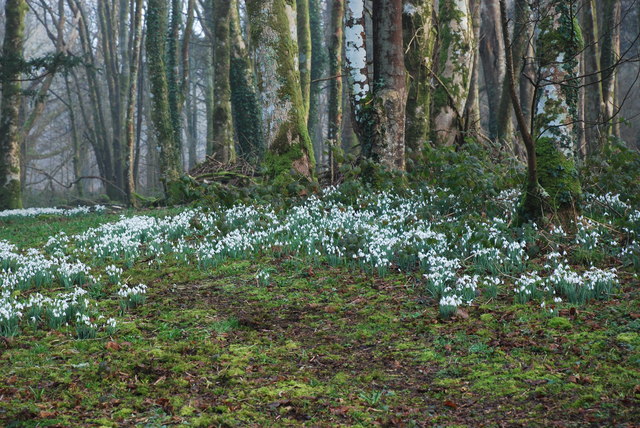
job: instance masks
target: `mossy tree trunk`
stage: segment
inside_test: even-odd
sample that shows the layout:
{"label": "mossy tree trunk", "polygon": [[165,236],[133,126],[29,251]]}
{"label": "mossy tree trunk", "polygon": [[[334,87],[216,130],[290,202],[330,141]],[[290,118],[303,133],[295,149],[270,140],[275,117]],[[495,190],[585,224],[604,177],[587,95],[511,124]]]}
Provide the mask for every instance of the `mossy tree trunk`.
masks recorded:
{"label": "mossy tree trunk", "polygon": [[[342,148],[342,134],[343,112],[343,82],[342,78],[343,66],[343,59],[344,37],[343,25],[345,10],[343,0],[331,0],[331,36],[329,46],[329,74],[332,78],[329,82],[328,123],[328,133],[327,138],[331,147]],[[332,183],[334,181],[336,172],[336,164],[331,150],[329,159],[330,177]]]}
{"label": "mossy tree trunk", "polygon": [[213,147],[212,153],[218,161],[225,163],[234,162],[236,158],[232,115],[230,77],[231,43],[230,31],[231,3],[227,0],[214,0],[214,23],[215,33],[214,56],[214,88],[213,111]]}
{"label": "mossy tree trunk", "polygon": [[230,77],[232,102],[234,121],[238,143],[239,156],[253,164],[263,159],[265,148],[265,142],[261,109],[253,68],[242,33],[237,1],[232,0],[230,25],[231,35],[231,50]]}
{"label": "mossy tree trunk", "polygon": [[405,58],[405,65],[408,76],[408,95],[406,107],[406,129],[405,136],[407,160],[417,159],[429,137],[430,127],[431,90],[430,86],[434,47],[437,37],[433,20],[433,3],[429,0],[409,0],[404,2],[403,15],[403,23]]}
{"label": "mossy tree trunk", "polygon": [[306,111],[305,116],[307,121],[310,107],[310,87],[311,77],[312,43],[310,21],[310,0],[296,0],[297,28],[298,60],[298,65],[300,76],[300,81],[303,103]]}
{"label": "mossy tree trunk", "polygon": [[407,96],[404,59],[402,17],[403,5],[402,0],[373,0],[374,60],[374,78],[376,83],[373,102],[377,124],[377,131],[374,135],[373,148],[373,160],[391,170],[398,170],[403,171],[405,167],[405,107]]}
{"label": "mossy tree trunk", "polygon": [[19,129],[19,112],[22,95],[20,76],[23,65],[24,28],[27,5],[25,0],[7,0],[5,6],[5,30],[3,46],[3,62],[1,70],[0,81],[2,85],[2,97],[0,101],[0,209],[15,209],[22,208],[20,161],[20,146],[18,137]]}
{"label": "mossy tree trunk", "polygon": [[167,34],[166,50],[166,68],[168,91],[168,95],[170,122],[173,129],[172,133],[174,141],[180,160],[182,159],[182,105],[183,107],[182,92],[180,86],[180,71],[179,48],[180,28],[182,24],[182,0],[171,0],[171,10],[169,26],[169,30]]}
{"label": "mossy tree trunk", "polygon": [[160,153],[160,165],[161,177],[167,196],[170,197],[168,185],[179,178],[181,170],[181,158],[170,111],[170,105],[169,86],[167,76],[166,53],[166,40],[168,16],[167,2],[163,0],[149,0],[146,17],[147,25],[146,51],[147,55],[149,77],[151,86],[152,102],[152,119],[155,131],[155,135]]}
{"label": "mossy tree trunk", "polygon": [[251,34],[252,46],[260,61],[257,65],[258,83],[263,109],[268,115],[266,139],[268,150],[266,158],[267,171],[277,186],[295,181],[315,181],[315,159],[306,121],[306,109],[304,104],[300,82],[300,75],[295,65],[298,54],[296,39],[297,18],[295,0],[247,0],[247,10],[251,25]]}
{"label": "mossy tree trunk", "polygon": [[440,1],[438,13],[439,30],[436,87],[433,97],[433,111],[432,140],[438,145],[451,145],[455,143],[461,143],[464,110],[467,102],[473,68],[474,53],[473,26],[469,0],[452,0],[448,1]]}
{"label": "mossy tree trunk", "polygon": [[539,31],[536,43],[536,57],[539,65],[538,90],[534,115],[534,136],[536,140],[536,151],[538,167],[538,181],[548,195],[550,208],[561,214],[572,213],[581,194],[581,187],[575,163],[576,145],[576,135],[574,127],[578,111],[578,56],[583,47],[581,32],[575,13],[575,4],[561,0],[545,0],[540,2],[538,13]]}

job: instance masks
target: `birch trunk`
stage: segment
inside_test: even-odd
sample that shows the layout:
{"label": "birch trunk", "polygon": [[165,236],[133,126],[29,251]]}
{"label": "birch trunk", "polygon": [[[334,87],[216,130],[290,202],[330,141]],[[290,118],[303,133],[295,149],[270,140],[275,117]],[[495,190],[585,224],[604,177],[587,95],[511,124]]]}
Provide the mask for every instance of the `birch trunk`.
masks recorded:
{"label": "birch trunk", "polygon": [[353,128],[360,141],[361,157],[370,158],[372,153],[372,138],[373,118],[371,106],[372,93],[368,68],[368,57],[365,24],[365,0],[347,0],[345,12],[345,63],[348,80],[348,92],[350,96]]}

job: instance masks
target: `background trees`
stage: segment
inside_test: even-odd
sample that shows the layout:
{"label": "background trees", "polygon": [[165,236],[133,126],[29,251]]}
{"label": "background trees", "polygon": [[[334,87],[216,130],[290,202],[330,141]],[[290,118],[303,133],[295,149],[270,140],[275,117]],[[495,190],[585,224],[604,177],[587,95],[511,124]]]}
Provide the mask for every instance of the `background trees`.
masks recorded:
{"label": "background trees", "polygon": [[[282,184],[338,180],[342,150],[381,169],[404,171],[406,163],[415,171],[425,164],[424,147],[462,146],[475,140],[499,157],[525,160],[521,125],[513,118],[511,93],[505,65],[506,53],[511,51],[517,100],[539,152],[539,183],[555,201],[565,198],[553,189],[570,176],[577,180],[576,168],[605,151],[614,137],[636,146],[635,119],[640,106],[635,95],[638,70],[638,11],[631,0],[553,2],[510,0],[505,1],[506,25],[509,46],[504,46],[498,0],[269,0],[116,0],[0,1],[7,12],[0,20],[0,32],[4,41],[2,81],[2,172],[6,182],[22,184],[3,187],[2,206],[19,206],[18,186],[28,198],[68,194],[71,187],[79,198],[105,193],[108,199],[132,202],[136,195],[154,195],[174,181],[207,156],[226,164],[242,159],[256,166],[266,179]],[[564,155],[561,171],[546,169],[544,141]],[[556,25],[568,29],[563,38],[554,39],[548,29]],[[569,186],[572,201],[579,194],[577,181]],[[24,19],[25,33],[18,32],[14,18]],[[21,15],[8,13],[20,2]]]}

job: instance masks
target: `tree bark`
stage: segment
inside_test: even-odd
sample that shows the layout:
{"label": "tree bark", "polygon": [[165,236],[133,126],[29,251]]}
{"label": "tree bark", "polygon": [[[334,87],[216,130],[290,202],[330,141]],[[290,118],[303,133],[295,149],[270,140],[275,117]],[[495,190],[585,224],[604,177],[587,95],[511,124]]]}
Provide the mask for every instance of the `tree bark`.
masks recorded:
{"label": "tree bark", "polygon": [[261,61],[257,64],[258,86],[260,91],[263,110],[268,113],[267,131],[266,135],[268,151],[266,159],[266,168],[275,185],[283,185],[297,180],[308,181],[315,180],[315,159],[306,124],[306,114],[300,82],[300,76],[294,62],[298,55],[295,40],[297,18],[294,0],[247,0],[246,4],[251,26],[252,45]]}
{"label": "tree bark", "polygon": [[374,121],[371,105],[372,94],[368,66],[369,53],[367,51],[365,12],[365,0],[347,0],[345,12],[345,61],[351,105],[352,121],[353,129],[360,142],[361,156],[365,158],[370,158],[372,154],[372,144]]}
{"label": "tree bark", "polygon": [[503,41],[499,7],[498,0],[483,0],[481,7],[481,32],[479,40],[479,54],[481,58],[488,104],[489,127],[488,125],[489,138],[493,139],[497,138],[498,133],[499,121],[500,102],[505,81],[505,50]]}
{"label": "tree bark", "polygon": [[374,105],[377,122],[377,131],[373,143],[373,160],[391,170],[405,171],[405,106],[407,97],[406,84],[406,76],[404,62],[402,15],[403,5],[401,0],[373,0],[374,54],[374,78],[377,83],[374,93]]}
{"label": "tree bark", "polygon": [[591,156],[598,152],[601,147],[602,139],[601,129],[602,115],[604,111],[602,88],[602,83],[600,79],[599,33],[597,16],[598,12],[595,0],[583,0],[580,17],[581,25],[583,32],[585,47],[583,54],[584,62],[584,73],[585,77],[584,82],[584,101],[585,105],[584,116],[585,124],[584,128],[586,145],[587,156]]}
{"label": "tree bark", "polygon": [[464,133],[463,137],[476,137],[481,130],[480,99],[480,67],[479,46],[478,41],[480,37],[481,22],[480,17],[480,0],[470,0],[470,5],[473,33],[473,44],[472,42],[473,57],[468,96],[465,106],[463,128]]}
{"label": "tree bark", "polygon": [[214,22],[215,34],[214,57],[214,68],[213,131],[213,147],[212,154],[219,161],[225,163],[234,162],[236,158],[231,105],[230,70],[231,51],[230,22],[231,3],[227,0],[214,0]]}
{"label": "tree bark", "polygon": [[433,67],[433,57],[435,44],[437,37],[433,20],[433,5],[431,0],[409,0],[404,2],[403,15],[404,47],[405,51],[405,65],[408,76],[408,96],[406,106],[406,130],[405,134],[407,161],[419,159],[420,154],[429,137],[430,131],[431,91],[431,71]]}
{"label": "tree bark", "polygon": [[252,163],[256,163],[263,158],[265,150],[265,141],[261,108],[253,68],[241,30],[237,1],[232,0],[231,15],[231,46],[232,50],[230,67],[231,71],[231,90],[234,119],[240,157]]}
{"label": "tree bark", "polygon": [[146,48],[150,83],[153,98],[152,117],[158,146],[160,153],[160,170],[166,197],[171,197],[169,185],[179,178],[181,170],[181,159],[171,115],[169,110],[170,106],[169,87],[167,76],[167,67],[165,62],[166,54],[166,36],[168,16],[167,5],[164,0],[149,0],[147,14],[147,29]]}
{"label": "tree bark", "polygon": [[333,148],[341,148],[342,144],[343,100],[343,82],[342,78],[343,66],[343,57],[344,39],[343,24],[345,11],[343,0],[331,0],[331,37],[329,45],[329,76],[334,77],[329,81],[328,122],[328,138],[330,149],[329,169],[331,182],[334,182],[337,166],[334,161],[333,152]]}
{"label": "tree bark", "polygon": [[574,125],[577,119],[578,95],[578,56],[583,47],[573,5],[562,0],[545,0],[540,2],[538,13],[539,25],[539,32],[536,44],[536,56],[539,67],[539,71],[534,118],[534,133],[538,165],[538,176],[539,182],[549,196],[551,207],[561,214],[568,214],[574,211],[581,194],[581,188],[577,170],[575,166],[576,140]]}
{"label": "tree bark", "polygon": [[0,100],[0,209],[15,209],[22,208],[20,161],[19,126],[19,112],[22,95],[20,77],[23,65],[24,31],[25,17],[27,9],[26,0],[7,0],[5,6],[5,31],[3,45],[3,65],[1,69],[0,82],[2,86],[2,96]]}
{"label": "tree bark", "polygon": [[616,92],[618,69],[617,65],[620,57],[621,11],[621,0],[603,0],[602,4],[603,16],[603,27],[601,57],[603,108],[602,119],[608,124],[604,127],[605,137],[619,137],[619,123],[615,118],[618,109],[616,97]]}
{"label": "tree bark", "polygon": [[473,32],[469,0],[440,1],[438,16],[439,22],[439,49],[436,80],[437,84],[434,94],[434,118],[432,130],[433,140],[437,145],[450,145],[461,142],[464,109],[468,98],[471,78],[473,59]]}
{"label": "tree bark", "polygon": [[321,109],[321,96],[325,82],[318,81],[326,75],[328,68],[328,60],[327,47],[324,41],[324,31],[325,27],[323,23],[322,9],[320,0],[309,0],[310,4],[309,17],[310,15],[311,39],[311,65],[310,76],[311,80],[310,87],[309,113],[307,122],[309,131],[314,147],[320,147],[324,144],[323,125],[323,119],[327,110]]}
{"label": "tree bark", "polygon": [[135,148],[136,135],[135,134],[135,117],[137,94],[138,75],[140,58],[142,31],[142,14],[143,0],[135,0],[132,46],[132,56],[130,64],[129,81],[130,83],[127,104],[126,127],[126,155],[125,159],[126,173],[126,186],[127,200],[129,204],[134,207],[138,206],[137,200],[135,196],[135,181],[134,170]]}
{"label": "tree bark", "polygon": [[312,47],[310,20],[310,0],[296,0],[297,29],[298,59],[297,60],[300,77],[300,81],[303,103],[305,110],[305,117],[307,122],[310,106],[310,93],[311,71]]}

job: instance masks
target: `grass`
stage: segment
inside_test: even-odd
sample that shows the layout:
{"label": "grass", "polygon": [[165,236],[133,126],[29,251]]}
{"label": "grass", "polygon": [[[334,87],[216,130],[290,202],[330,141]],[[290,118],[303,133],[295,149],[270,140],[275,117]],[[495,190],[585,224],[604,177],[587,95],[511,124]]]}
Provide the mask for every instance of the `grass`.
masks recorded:
{"label": "grass", "polygon": [[[122,425],[261,426],[404,425],[408,426],[551,425],[569,426],[600,425],[633,426],[640,418],[640,297],[635,277],[621,272],[621,286],[609,301],[593,301],[576,309],[568,306],[553,317],[540,310],[539,303],[517,304],[503,295],[483,296],[450,321],[442,321],[434,297],[410,275],[392,274],[381,278],[350,269],[306,262],[299,258],[262,256],[249,260],[230,261],[203,272],[168,259],[159,270],[139,262],[126,273],[132,283],[144,282],[149,288],[144,305],[128,309],[119,320],[117,335],[76,341],[74,329],[24,331],[20,336],[0,341],[0,424],[8,426],[118,426]],[[70,234],[118,218],[109,214],[61,219],[18,219],[2,222],[0,237],[22,246],[42,246],[48,236],[62,230]],[[265,282],[255,279],[259,270],[271,273]]]}

